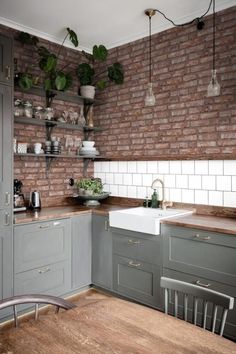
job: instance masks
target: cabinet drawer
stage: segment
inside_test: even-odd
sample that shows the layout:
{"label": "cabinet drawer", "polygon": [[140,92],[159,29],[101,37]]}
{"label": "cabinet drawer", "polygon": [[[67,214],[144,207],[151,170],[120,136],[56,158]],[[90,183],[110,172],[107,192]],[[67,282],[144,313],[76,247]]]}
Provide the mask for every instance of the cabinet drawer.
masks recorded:
{"label": "cabinet drawer", "polygon": [[152,263],[156,265],[161,265],[161,246],[160,237],[156,236],[155,241],[149,240],[144,239],[133,236],[126,236],[117,233],[113,233],[113,254],[117,254],[125,257],[137,259],[145,262]]}
{"label": "cabinet drawer", "polygon": [[71,243],[71,228],[70,219],[61,219],[52,221],[23,225],[17,225],[14,229],[14,272],[18,273],[38,267],[69,259]]}
{"label": "cabinet drawer", "polygon": [[[234,297],[236,298],[236,287],[224,284],[204,278],[196,276],[189,274],[179,272],[164,268],[163,271],[163,276],[164,276],[193,284],[195,284],[199,283],[203,285],[208,285],[208,288]],[[236,339],[236,306],[234,306],[234,309],[228,312],[226,327],[225,326],[224,335],[225,335],[231,338]]]}
{"label": "cabinet drawer", "polygon": [[69,291],[70,287],[70,266],[69,261],[66,261],[53,264],[45,265],[39,268],[17,274],[14,277],[14,295],[29,294],[38,294],[36,293],[55,295],[60,295],[64,294]]}
{"label": "cabinet drawer", "polygon": [[134,259],[122,257],[114,254],[113,259],[113,286],[114,290],[121,294],[149,305],[160,307],[162,302],[161,299],[161,293],[159,284],[160,282],[161,271],[160,268],[151,264],[138,261]]}
{"label": "cabinet drawer", "polygon": [[220,282],[234,286],[236,283],[236,236],[211,232],[207,232],[195,229],[176,227],[165,227],[163,234],[163,242],[164,246],[163,253],[163,261],[164,267],[183,272],[192,274],[211,279]]}

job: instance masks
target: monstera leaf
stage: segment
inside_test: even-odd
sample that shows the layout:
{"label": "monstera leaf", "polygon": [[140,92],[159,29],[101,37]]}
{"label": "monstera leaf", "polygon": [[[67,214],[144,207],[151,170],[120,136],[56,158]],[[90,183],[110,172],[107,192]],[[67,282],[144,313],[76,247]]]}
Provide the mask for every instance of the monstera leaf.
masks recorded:
{"label": "monstera leaf", "polygon": [[108,67],[108,75],[109,79],[117,84],[122,84],[124,80],[124,76],[123,69],[122,65],[119,63],[117,62],[112,65],[113,66]]}
{"label": "monstera leaf", "polygon": [[75,47],[78,47],[78,43],[79,44],[77,36],[75,32],[69,28],[67,28],[67,31],[69,35],[69,38],[72,43]]}
{"label": "monstera leaf", "polygon": [[93,78],[94,74],[95,73],[93,68],[87,63],[83,63],[79,65],[77,71],[77,75],[79,79],[81,85],[91,85],[92,83]]}
{"label": "monstera leaf", "polygon": [[24,73],[26,74],[22,74],[19,79],[18,83],[21,88],[25,90],[26,90],[30,89],[33,85],[33,78],[31,74],[30,74]]}
{"label": "monstera leaf", "polygon": [[108,52],[105,46],[103,45],[98,45],[100,46],[95,45],[93,48],[93,56],[94,60],[103,61],[107,58]]}
{"label": "monstera leaf", "polygon": [[19,41],[24,44],[33,45],[37,45],[37,44],[39,41],[37,37],[35,36],[33,36],[26,32],[20,32],[18,38]]}
{"label": "monstera leaf", "polygon": [[64,90],[64,89],[66,85],[66,80],[67,82],[65,74],[62,72],[58,72],[56,76],[55,82],[55,86],[57,90],[61,91]]}
{"label": "monstera leaf", "polygon": [[54,71],[57,65],[57,58],[54,54],[50,54],[47,56],[42,58],[39,63],[39,67],[45,72],[48,73]]}

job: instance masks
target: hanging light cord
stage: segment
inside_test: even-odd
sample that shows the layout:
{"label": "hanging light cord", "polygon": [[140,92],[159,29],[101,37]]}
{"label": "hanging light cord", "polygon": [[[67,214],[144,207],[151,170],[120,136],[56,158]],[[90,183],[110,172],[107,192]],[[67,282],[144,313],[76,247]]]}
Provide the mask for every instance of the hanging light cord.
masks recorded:
{"label": "hanging light cord", "polygon": [[154,11],[160,13],[164,18],[170,22],[175,26],[177,27],[181,27],[189,25],[193,23],[197,20],[198,21],[202,19],[203,17],[207,15],[210,10],[210,9],[213,1],[213,7],[214,9],[214,5],[215,1],[214,0],[210,0],[210,2],[208,8],[204,14],[199,17],[195,18],[192,20],[188,22],[186,22],[182,24],[177,24],[172,20],[167,17],[164,13],[157,9],[154,9]]}
{"label": "hanging light cord", "polygon": [[215,0],[213,0],[213,70],[215,70]]}
{"label": "hanging light cord", "polygon": [[152,69],[151,64],[151,53],[152,55],[151,48],[151,16],[149,16],[149,83],[151,83],[151,75],[152,77],[151,73]]}

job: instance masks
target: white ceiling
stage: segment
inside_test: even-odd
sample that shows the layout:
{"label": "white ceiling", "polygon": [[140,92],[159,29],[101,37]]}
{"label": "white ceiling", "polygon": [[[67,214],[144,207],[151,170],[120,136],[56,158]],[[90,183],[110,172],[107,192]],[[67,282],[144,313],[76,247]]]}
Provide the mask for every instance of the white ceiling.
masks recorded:
{"label": "white ceiling", "polygon": [[[71,27],[78,35],[80,48],[90,52],[94,44],[103,44],[108,48],[112,48],[131,41],[142,38],[148,35],[148,18],[144,15],[144,10],[148,8],[157,8],[166,14],[170,18],[178,23],[185,22],[203,14],[207,10],[210,0],[120,0],[0,0],[0,23],[38,36],[59,43],[61,43],[64,36],[66,27]],[[152,33],[156,33],[171,27],[171,24],[164,19],[160,14],[156,14],[152,20]],[[216,0],[216,11],[218,11],[236,5],[236,0]]]}

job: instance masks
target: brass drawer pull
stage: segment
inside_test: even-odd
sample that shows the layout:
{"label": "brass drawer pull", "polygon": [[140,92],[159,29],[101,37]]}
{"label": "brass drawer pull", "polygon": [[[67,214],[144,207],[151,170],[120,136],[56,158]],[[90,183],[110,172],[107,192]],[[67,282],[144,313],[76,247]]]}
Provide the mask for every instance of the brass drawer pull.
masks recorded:
{"label": "brass drawer pull", "polygon": [[42,229],[46,229],[50,228],[50,225],[40,225],[39,228]]}
{"label": "brass drawer pull", "polygon": [[128,264],[128,265],[133,267],[137,267],[141,266],[141,263],[134,263],[133,261],[129,261]]}
{"label": "brass drawer pull", "polygon": [[128,242],[128,244],[133,245],[140,244],[140,241],[135,241],[131,239],[129,239]]}
{"label": "brass drawer pull", "polygon": [[11,78],[11,67],[9,66],[5,66],[5,76],[6,80],[10,80]]}
{"label": "brass drawer pull", "polygon": [[198,234],[194,235],[194,238],[196,238],[200,240],[207,241],[205,240],[210,240],[211,237],[209,236],[201,236]]}
{"label": "brass drawer pull", "polygon": [[5,195],[5,205],[8,206],[10,205],[11,195],[9,192],[6,192]]}
{"label": "brass drawer pull", "polygon": [[210,283],[206,284],[201,282],[202,281],[197,280],[196,283],[198,285],[202,287],[208,288],[212,285]]}
{"label": "brass drawer pull", "polygon": [[43,274],[49,272],[50,270],[50,268],[46,267],[48,268],[43,269],[39,269],[38,272],[39,274]]}
{"label": "brass drawer pull", "polygon": [[4,226],[9,226],[10,224],[10,214],[6,212],[4,215]]}

